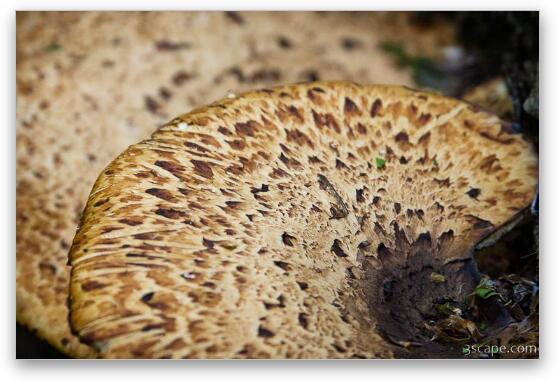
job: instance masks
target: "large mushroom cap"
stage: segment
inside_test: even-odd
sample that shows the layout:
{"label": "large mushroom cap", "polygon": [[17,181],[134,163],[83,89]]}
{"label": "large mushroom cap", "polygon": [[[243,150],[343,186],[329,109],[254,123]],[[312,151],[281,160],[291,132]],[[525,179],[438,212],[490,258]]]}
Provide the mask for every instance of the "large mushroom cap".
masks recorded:
{"label": "large mushroom cap", "polygon": [[[393,357],[392,339],[420,341],[422,320],[438,297],[462,300],[477,280],[471,250],[476,243],[527,206],[533,197],[537,178],[537,158],[531,147],[518,135],[508,134],[499,118],[453,99],[394,86],[362,86],[342,81],[293,85],[250,93],[215,103],[175,119],[153,134],[152,138],[130,147],[105,169],[94,186],[71,250],[71,324],[81,340],[96,347],[103,357],[305,358]],[[431,273],[444,275],[446,283],[432,283]]]}

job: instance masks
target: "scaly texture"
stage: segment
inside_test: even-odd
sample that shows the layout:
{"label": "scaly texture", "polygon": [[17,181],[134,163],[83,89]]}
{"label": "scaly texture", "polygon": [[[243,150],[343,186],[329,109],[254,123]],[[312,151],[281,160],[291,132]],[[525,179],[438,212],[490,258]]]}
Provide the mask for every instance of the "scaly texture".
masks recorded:
{"label": "scaly texture", "polygon": [[[419,340],[423,317],[440,296],[462,301],[477,280],[470,251],[476,243],[528,205],[534,195],[537,176],[537,158],[531,147],[518,135],[508,134],[499,118],[453,99],[394,86],[363,86],[345,82],[321,82],[266,89],[221,101],[178,117],[155,132],[151,138],[128,148],[101,173],[91,194],[71,250],[71,323],[81,340],[97,348],[102,357],[275,358],[304,358],[393,357],[392,340]],[[430,282],[432,272],[444,275],[447,281],[441,284]]]}
{"label": "scaly texture", "polygon": [[17,319],[66,353],[75,357],[95,356],[92,351],[79,343],[68,329],[66,304],[68,283],[67,253],[88,194],[98,173],[127,146],[147,137],[159,126],[180,113],[223,97],[229,91],[235,92],[287,82],[323,79],[357,79],[368,82],[410,83],[408,74],[393,67],[393,63],[377,48],[381,34],[381,22],[372,14],[322,13],[208,12],[18,12],[17,30]]}

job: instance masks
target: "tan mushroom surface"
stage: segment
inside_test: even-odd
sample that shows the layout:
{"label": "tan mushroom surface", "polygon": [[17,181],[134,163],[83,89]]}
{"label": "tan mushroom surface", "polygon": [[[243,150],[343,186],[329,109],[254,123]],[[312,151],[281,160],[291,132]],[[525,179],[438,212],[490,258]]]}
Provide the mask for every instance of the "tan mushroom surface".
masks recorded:
{"label": "tan mushroom surface", "polygon": [[67,302],[69,278],[67,256],[81,213],[95,179],[105,166],[129,145],[146,138],[158,127],[180,113],[221,98],[228,94],[283,83],[319,79],[340,79],[407,84],[411,83],[409,73],[395,67],[393,61],[377,47],[381,40],[385,16],[370,13],[264,12],[18,12],[17,23],[17,320],[64,352],[75,357],[95,356],[93,350],[81,344],[69,331]]}
{"label": "tan mushroom surface", "polygon": [[[348,82],[318,82],[267,89],[229,98],[180,116],[156,131],[151,138],[129,147],[101,173],[89,197],[83,218],[71,249],[70,322],[80,339],[98,350],[101,357],[194,358],[363,358],[412,356],[392,343],[398,341],[424,342],[423,321],[439,297],[462,301],[479,279],[471,253],[475,244],[528,206],[534,194],[537,177],[537,156],[523,137],[506,132],[505,124],[493,115],[454,99],[395,86],[364,86]],[[431,273],[444,275],[446,283],[431,283]]]}

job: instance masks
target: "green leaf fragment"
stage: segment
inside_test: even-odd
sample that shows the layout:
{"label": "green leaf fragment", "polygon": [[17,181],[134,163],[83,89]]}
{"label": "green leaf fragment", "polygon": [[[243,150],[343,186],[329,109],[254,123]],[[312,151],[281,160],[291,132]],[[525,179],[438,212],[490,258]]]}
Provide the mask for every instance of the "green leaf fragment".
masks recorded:
{"label": "green leaf fragment", "polygon": [[460,316],[462,313],[461,309],[458,308],[453,306],[448,302],[446,302],[442,304],[436,304],[435,307],[436,311],[440,314],[444,316],[454,316],[452,315]]}
{"label": "green leaf fragment", "polygon": [[476,288],[474,292],[476,296],[477,296],[483,299],[487,299],[497,294],[496,292],[490,289],[486,288]]}
{"label": "green leaf fragment", "polygon": [[447,302],[443,304],[436,304],[435,307],[436,311],[440,314],[447,316],[450,316],[452,313],[453,307]]}
{"label": "green leaf fragment", "polygon": [[49,53],[57,51],[62,49],[61,45],[60,45],[56,42],[52,42],[44,48],[45,52],[49,52]]}
{"label": "green leaf fragment", "polygon": [[380,45],[381,49],[387,53],[392,54],[398,60],[400,65],[407,65],[410,60],[409,56],[406,52],[402,44],[391,41],[383,41]]}
{"label": "green leaf fragment", "polygon": [[497,284],[492,280],[487,277],[483,277],[478,284],[474,290],[473,294],[483,299],[487,299],[497,295],[501,295],[496,291]]}
{"label": "green leaf fragment", "polygon": [[445,278],[443,275],[433,272],[430,275],[430,281],[431,281],[438,284],[443,283],[447,280]]}
{"label": "green leaf fragment", "polygon": [[385,41],[380,44],[381,49],[395,58],[400,66],[404,67],[408,67],[411,69],[414,80],[420,85],[434,88],[441,89],[446,82],[444,73],[434,61],[426,57],[410,54],[400,42]]}
{"label": "green leaf fragment", "polygon": [[381,168],[385,167],[386,161],[386,160],[380,157],[376,157],[375,160],[377,169],[381,169]]}

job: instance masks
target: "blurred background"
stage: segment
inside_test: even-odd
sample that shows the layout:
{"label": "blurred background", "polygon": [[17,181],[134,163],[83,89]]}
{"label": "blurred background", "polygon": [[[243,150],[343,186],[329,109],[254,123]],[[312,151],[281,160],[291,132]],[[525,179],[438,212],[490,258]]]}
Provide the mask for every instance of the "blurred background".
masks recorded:
{"label": "blurred background", "polygon": [[[129,145],[147,137],[159,126],[178,115],[231,94],[291,82],[343,79],[363,83],[398,84],[436,91],[472,102],[504,118],[516,132],[522,132],[538,146],[538,77],[539,37],[538,12],[230,12],[17,12],[17,304],[17,358],[59,358],[80,355],[80,346],[69,330],[66,307],[68,276],[66,257],[84,203],[98,173],[119,153]],[[519,302],[523,305],[522,320],[531,319],[520,334],[537,343],[537,306],[529,302],[538,284],[537,229],[537,202],[529,215],[499,246],[478,252],[477,258],[482,272],[499,281],[511,274],[519,276],[499,287],[507,290],[526,289]]]}

